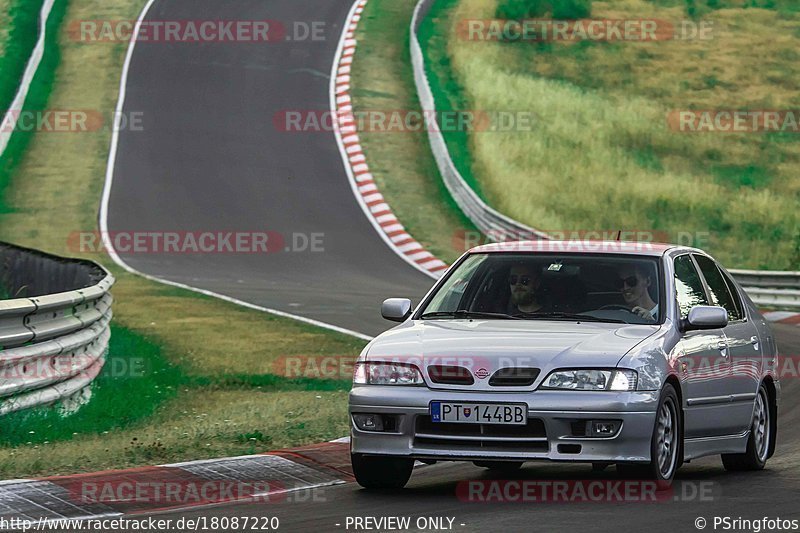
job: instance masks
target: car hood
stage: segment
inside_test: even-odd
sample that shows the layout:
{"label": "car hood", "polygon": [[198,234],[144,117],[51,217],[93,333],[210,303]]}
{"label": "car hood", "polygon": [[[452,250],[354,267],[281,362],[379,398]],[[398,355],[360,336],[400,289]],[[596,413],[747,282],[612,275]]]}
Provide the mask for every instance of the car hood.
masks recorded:
{"label": "car hood", "polygon": [[[585,322],[516,320],[486,320],[465,319],[461,320],[440,320],[410,321],[379,336],[371,343],[365,358],[370,361],[385,360],[413,363],[420,367],[429,385],[432,385],[427,368],[432,365],[454,365],[468,368],[475,377],[475,384],[466,388],[489,390],[488,377],[501,368],[516,367],[530,367],[540,369],[539,377],[529,388],[535,387],[553,369],[566,367],[613,368],[627,352],[659,330],[658,325],[630,325]],[[465,388],[463,385],[436,385],[436,388]]]}

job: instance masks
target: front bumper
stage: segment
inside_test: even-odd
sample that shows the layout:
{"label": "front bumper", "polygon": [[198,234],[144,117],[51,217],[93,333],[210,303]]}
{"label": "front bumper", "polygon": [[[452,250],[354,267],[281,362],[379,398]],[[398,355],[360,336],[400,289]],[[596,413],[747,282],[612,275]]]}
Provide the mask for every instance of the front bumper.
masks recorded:
{"label": "front bumper", "polygon": [[[458,460],[494,459],[503,460],[545,460],[586,462],[642,462],[650,460],[650,447],[659,395],[658,391],[614,392],[544,391],[512,393],[443,391],[432,390],[426,387],[380,386],[354,386],[350,394],[349,409],[351,416],[351,452],[360,454],[404,456],[417,459]],[[523,436],[496,436],[488,438],[474,435],[478,428],[462,428],[463,424],[444,431],[428,422],[430,401],[527,403],[530,433]],[[371,413],[396,416],[397,426],[393,432],[360,431],[352,421],[352,413]],[[623,424],[613,437],[576,436],[574,428],[589,420],[618,420]],[[430,433],[432,429],[438,432],[434,439]]]}

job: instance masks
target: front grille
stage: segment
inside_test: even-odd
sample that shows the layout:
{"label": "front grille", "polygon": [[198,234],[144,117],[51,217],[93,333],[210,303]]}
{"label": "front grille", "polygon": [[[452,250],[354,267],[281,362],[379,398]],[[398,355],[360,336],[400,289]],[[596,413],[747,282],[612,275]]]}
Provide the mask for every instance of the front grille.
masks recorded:
{"label": "front grille", "polygon": [[510,367],[500,369],[493,374],[489,381],[489,385],[498,387],[507,386],[528,386],[532,385],[540,373],[540,369],[536,368],[527,368]]}
{"label": "front grille", "polygon": [[541,419],[529,419],[526,425],[522,426],[483,424],[434,423],[429,416],[420,416],[416,418],[415,435],[415,445],[425,447],[437,447],[451,449],[472,449],[486,451],[509,449],[515,449],[521,451],[547,451],[548,447],[546,431],[544,423]]}
{"label": "front grille", "polygon": [[474,382],[474,378],[468,369],[462,366],[448,365],[432,365],[428,367],[428,373],[431,381],[437,384],[462,385],[472,385]]}

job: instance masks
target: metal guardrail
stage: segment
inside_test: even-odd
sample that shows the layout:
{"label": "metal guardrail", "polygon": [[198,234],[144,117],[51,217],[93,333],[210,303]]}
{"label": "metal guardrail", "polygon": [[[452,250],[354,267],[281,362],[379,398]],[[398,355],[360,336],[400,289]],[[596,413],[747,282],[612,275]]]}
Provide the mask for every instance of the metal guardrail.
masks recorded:
{"label": "metal guardrail", "polygon": [[793,289],[800,290],[800,272],[790,271],[763,271],[741,270],[728,270],[742,286],[778,289]]}
{"label": "metal guardrail", "polygon": [[416,88],[425,120],[430,146],[446,187],[458,206],[479,230],[490,239],[497,235],[531,235],[531,238],[548,238],[546,234],[529,227],[498,212],[483,202],[466,182],[454,164],[447,148],[445,140],[439,128],[434,111],[436,110],[435,102],[425,70],[424,58],[417,34],[420,25],[435,0],[421,0],[415,8],[411,24],[410,50]]}
{"label": "metal guardrail", "polygon": [[89,261],[66,259],[0,242],[0,286],[12,299],[0,300],[0,415],[62,400],[68,401],[86,393],[87,387],[103,368],[109,340],[112,298],[109,291],[114,282],[113,276],[101,266]]}
{"label": "metal guardrail", "polygon": [[755,303],[762,306],[786,309],[800,309],[800,272],[786,271],[762,271],[740,270],[730,270],[730,272]]}
{"label": "metal guardrail", "polygon": [[[498,212],[481,200],[458,171],[450,155],[444,138],[436,121],[436,104],[426,73],[424,57],[418,35],[420,25],[436,0],[420,0],[415,7],[410,27],[410,50],[415,83],[420,104],[424,112],[430,146],[445,186],[461,210],[489,240],[501,240],[508,236],[545,239],[550,238],[546,233],[529,227]],[[800,309],[800,272],[782,272],[731,270],[731,272],[757,305],[794,309]]]}

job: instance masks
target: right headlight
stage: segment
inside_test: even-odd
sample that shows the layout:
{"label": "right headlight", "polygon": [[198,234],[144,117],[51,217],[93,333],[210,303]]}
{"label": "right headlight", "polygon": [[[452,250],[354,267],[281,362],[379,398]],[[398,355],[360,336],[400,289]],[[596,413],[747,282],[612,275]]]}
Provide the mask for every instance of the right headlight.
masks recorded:
{"label": "right headlight", "polygon": [[355,364],[353,383],[360,385],[423,385],[424,381],[418,367],[412,364],[408,364],[385,362],[360,362]]}
{"label": "right headlight", "polygon": [[551,372],[538,388],[556,390],[607,391],[631,391],[636,390],[637,380],[637,374],[635,370],[623,369],[606,370],[598,369],[562,369]]}

